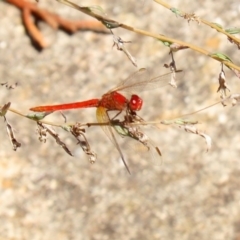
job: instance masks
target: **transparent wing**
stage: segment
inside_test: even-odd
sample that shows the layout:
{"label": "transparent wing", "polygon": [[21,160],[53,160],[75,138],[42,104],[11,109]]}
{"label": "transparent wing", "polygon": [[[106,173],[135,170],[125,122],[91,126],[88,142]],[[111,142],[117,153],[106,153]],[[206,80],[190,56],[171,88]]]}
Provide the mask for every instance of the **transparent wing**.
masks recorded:
{"label": "transparent wing", "polygon": [[[116,148],[118,151],[125,166],[129,174],[131,174],[129,169],[122,152],[113,132],[111,127],[109,126],[102,126],[102,128],[105,133]],[[107,113],[107,109],[103,107],[98,107],[96,113],[97,121],[100,123],[105,123],[110,121]]]}
{"label": "transparent wing", "polygon": [[110,92],[115,91],[121,91],[134,92],[145,91],[169,85],[173,87],[177,87],[177,81],[181,80],[184,74],[182,71],[176,72],[169,72],[156,77],[150,77],[149,71],[144,68],[142,68],[135,72],[126,79],[121,82],[117,87],[111,90],[110,91]]}

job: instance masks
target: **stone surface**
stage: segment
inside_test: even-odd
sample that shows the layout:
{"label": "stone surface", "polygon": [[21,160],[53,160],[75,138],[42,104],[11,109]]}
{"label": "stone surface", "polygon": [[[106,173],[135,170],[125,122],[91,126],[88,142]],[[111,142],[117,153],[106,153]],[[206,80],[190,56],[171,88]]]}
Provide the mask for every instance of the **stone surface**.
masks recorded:
{"label": "stone surface", "polygon": [[[92,148],[99,155],[96,164],[90,164],[84,154],[70,135],[62,129],[54,128],[76,156],[70,157],[49,137],[46,143],[39,143],[34,122],[11,113],[7,113],[7,119],[14,129],[17,138],[23,146],[14,153],[7,135],[4,121],[0,121],[1,132],[0,163],[0,239],[18,240],[23,239],[40,240],[93,239],[97,240],[120,239],[179,239],[210,240],[240,239],[240,193],[239,186],[240,162],[239,108],[217,106],[188,118],[200,121],[199,129],[210,135],[213,141],[212,150],[206,154],[206,146],[203,138],[189,134],[178,128],[169,126],[149,127],[146,131],[163,153],[162,165],[161,160],[155,159],[153,164],[150,154],[142,152],[142,146],[132,139],[118,137],[120,146],[127,159],[132,175],[125,170],[118,153],[99,127],[92,127],[86,130]],[[111,35],[88,32],[79,32],[71,36],[61,31],[54,31],[43,22],[38,25],[51,46],[41,52],[34,49],[23,27],[19,10],[1,1],[0,8],[0,82],[19,83],[18,87],[13,90],[6,90],[3,85],[0,89],[1,105],[10,101],[13,107],[25,114],[29,112],[30,107],[43,104],[79,101],[99,97],[136,70],[123,53],[113,48]],[[140,114],[146,120],[165,120],[200,109],[219,100],[217,92],[220,63],[190,50],[186,50],[176,54],[177,66],[185,71],[178,88],[174,90],[167,87],[143,92],[144,106]],[[89,5],[101,5],[109,16],[132,26],[173,37],[202,47],[212,52],[224,52],[238,64],[239,59],[236,47],[227,42],[226,38],[208,27],[176,17],[169,11],[149,0],[141,1],[125,1],[84,1]],[[161,66],[171,61],[166,48],[156,40],[119,29],[115,29],[114,33],[123,39],[133,41],[126,46],[138,62],[138,66],[148,68],[155,76],[167,71]],[[237,27],[239,23],[239,2],[235,0],[218,2],[210,1],[196,1],[182,0],[180,6],[182,10],[195,13],[211,22],[217,22],[227,27]],[[55,2],[40,1],[40,6],[56,11],[63,16],[75,19],[89,19],[81,13]],[[69,122],[95,122],[95,108],[64,112]],[[239,92],[239,80],[226,68],[228,82],[233,93]],[[63,123],[64,119],[59,113],[49,115],[48,120],[57,123]],[[179,1],[172,0],[168,3],[178,8]]]}

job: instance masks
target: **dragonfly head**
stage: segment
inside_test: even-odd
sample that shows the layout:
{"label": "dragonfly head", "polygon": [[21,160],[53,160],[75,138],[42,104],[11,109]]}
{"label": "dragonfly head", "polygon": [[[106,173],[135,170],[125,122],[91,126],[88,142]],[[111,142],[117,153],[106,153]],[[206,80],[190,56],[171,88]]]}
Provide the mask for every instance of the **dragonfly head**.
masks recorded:
{"label": "dragonfly head", "polygon": [[142,107],[143,101],[139,96],[134,94],[135,95],[132,95],[130,100],[129,102],[129,106],[130,110],[135,111],[139,111]]}

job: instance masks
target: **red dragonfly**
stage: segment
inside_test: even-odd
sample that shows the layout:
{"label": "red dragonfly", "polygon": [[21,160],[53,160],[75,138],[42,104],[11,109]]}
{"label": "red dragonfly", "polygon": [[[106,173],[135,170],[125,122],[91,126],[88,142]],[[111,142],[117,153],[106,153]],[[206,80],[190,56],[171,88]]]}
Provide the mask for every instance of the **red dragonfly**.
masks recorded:
{"label": "red dragonfly", "polygon": [[[148,71],[144,68],[142,68],[128,77],[128,78],[124,80],[116,87],[106,93],[99,99],[92,99],[85,101],[70,103],[54,105],[40,106],[30,108],[31,111],[38,112],[48,112],[64,110],[83,108],[97,107],[96,113],[97,121],[100,123],[106,123],[111,120],[108,114],[108,111],[118,111],[119,114],[123,111],[135,113],[134,112],[141,110],[143,101],[138,95],[132,94],[130,98],[126,97],[118,92],[121,91],[130,92],[138,90],[147,90],[158,87],[167,86],[169,84],[176,88],[175,79],[176,72],[171,72],[157,77],[151,78],[148,77]],[[113,143],[117,149],[128,172],[131,173],[126,163],[123,155],[117,142],[114,134],[111,127],[105,125],[103,128],[105,132]]]}

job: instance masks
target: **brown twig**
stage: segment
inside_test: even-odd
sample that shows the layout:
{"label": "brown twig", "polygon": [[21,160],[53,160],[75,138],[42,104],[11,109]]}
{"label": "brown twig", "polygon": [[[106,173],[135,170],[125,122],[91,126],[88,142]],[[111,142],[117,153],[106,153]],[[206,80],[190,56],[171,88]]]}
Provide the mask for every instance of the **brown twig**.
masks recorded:
{"label": "brown twig", "polygon": [[36,17],[44,21],[54,29],[58,29],[61,28],[66,31],[72,33],[76,32],[78,30],[89,30],[97,32],[101,32],[106,33],[107,31],[104,25],[97,21],[87,20],[83,21],[77,20],[78,21],[64,19],[58,15],[45,10],[38,7],[37,4],[22,0],[5,0],[9,3],[19,8],[22,12],[23,22],[25,26],[28,33],[34,42],[41,48],[47,47],[47,43],[45,41],[43,36],[40,31],[34,23],[32,16]]}

